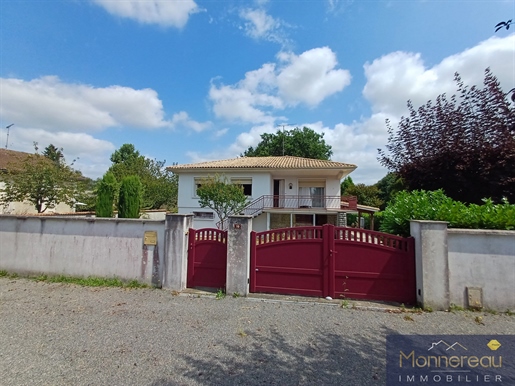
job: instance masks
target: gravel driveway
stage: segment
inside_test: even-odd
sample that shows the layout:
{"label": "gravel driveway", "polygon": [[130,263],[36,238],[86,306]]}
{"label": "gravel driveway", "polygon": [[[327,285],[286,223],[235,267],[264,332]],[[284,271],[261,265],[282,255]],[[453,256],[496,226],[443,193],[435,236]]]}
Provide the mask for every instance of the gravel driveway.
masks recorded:
{"label": "gravel driveway", "polygon": [[[438,312],[418,314],[394,313],[346,309],[334,305],[279,302],[229,297],[222,299],[189,295],[175,296],[168,290],[81,287],[67,284],[52,284],[23,279],[0,278],[0,385],[258,385],[383,385],[385,381],[385,336],[390,333],[447,334],[515,334],[515,316],[467,312]],[[475,321],[477,316],[482,316],[482,325]]]}

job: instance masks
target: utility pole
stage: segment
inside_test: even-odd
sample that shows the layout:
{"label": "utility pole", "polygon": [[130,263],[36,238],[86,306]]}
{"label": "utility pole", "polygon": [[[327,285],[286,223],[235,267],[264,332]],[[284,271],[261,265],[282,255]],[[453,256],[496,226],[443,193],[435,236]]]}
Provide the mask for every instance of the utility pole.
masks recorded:
{"label": "utility pole", "polygon": [[8,149],[8,145],[9,133],[9,129],[15,124],[11,124],[7,126],[6,127],[7,131],[7,135],[5,148]]}
{"label": "utility pole", "polygon": [[284,127],[287,126],[292,126],[296,125],[296,123],[292,124],[287,124],[288,123],[284,124],[280,124],[276,126],[278,127],[282,127],[283,136],[282,147],[282,154],[284,157],[285,149],[285,142]]}

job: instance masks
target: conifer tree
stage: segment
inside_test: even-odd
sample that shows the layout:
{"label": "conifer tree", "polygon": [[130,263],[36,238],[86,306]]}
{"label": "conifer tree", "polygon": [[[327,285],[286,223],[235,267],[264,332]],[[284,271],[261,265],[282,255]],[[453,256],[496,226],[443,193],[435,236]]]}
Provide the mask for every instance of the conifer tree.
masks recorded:
{"label": "conifer tree", "polygon": [[123,178],[121,183],[119,196],[118,209],[118,218],[139,218],[142,198],[142,185],[138,176],[132,175],[134,176],[128,176]]}
{"label": "conifer tree", "polygon": [[97,190],[97,197],[95,211],[96,209],[96,217],[113,217],[114,207],[114,203],[116,195],[118,190],[116,178],[114,176],[111,172],[107,172],[99,183]]}

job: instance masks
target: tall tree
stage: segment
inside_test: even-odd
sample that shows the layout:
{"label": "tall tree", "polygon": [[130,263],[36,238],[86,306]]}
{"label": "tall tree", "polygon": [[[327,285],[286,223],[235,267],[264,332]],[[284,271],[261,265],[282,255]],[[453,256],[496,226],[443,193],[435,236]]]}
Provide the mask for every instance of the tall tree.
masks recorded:
{"label": "tall tree", "polygon": [[232,184],[225,176],[216,176],[202,180],[200,186],[197,190],[197,195],[199,198],[199,203],[202,208],[209,207],[215,212],[220,220],[220,229],[224,229],[227,219],[230,215],[237,214],[246,206],[248,200],[241,185]]}
{"label": "tall tree", "polygon": [[82,176],[80,172],[76,171],[70,166],[66,165],[64,158],[61,158],[61,163],[57,163],[42,155],[37,152],[37,143],[35,143],[36,153],[28,155],[20,164],[14,165],[10,165],[7,176],[5,180],[5,188],[1,190],[3,194],[1,198],[1,203],[5,205],[11,202],[22,202],[26,201],[33,204],[38,213],[44,213],[48,208],[53,208],[60,203],[65,203],[71,206],[75,204],[77,198],[84,190],[84,184],[88,180]]}
{"label": "tall tree", "polygon": [[122,179],[119,192],[118,209],[118,218],[139,218],[142,196],[142,185],[139,177],[134,175],[135,176],[127,176]]}
{"label": "tall tree", "polygon": [[498,202],[504,197],[508,198],[512,203],[515,199],[515,113],[497,78],[486,68],[483,88],[465,86],[458,73],[455,77],[458,94],[449,98],[444,94],[437,97],[435,102],[429,101],[417,110],[408,101],[409,117],[402,117],[396,131],[388,124],[389,138],[386,146],[387,152],[379,150],[379,161],[390,170],[398,174],[403,180],[409,190],[421,189],[430,190],[444,189],[446,194],[456,200],[469,203],[481,203],[481,198],[491,198]]}
{"label": "tall tree", "polygon": [[118,188],[118,184],[115,177],[111,172],[107,172],[99,182],[97,186],[97,198],[95,207],[96,217],[113,217],[114,211],[115,197],[117,196]]}
{"label": "tall tree", "polygon": [[62,164],[60,163],[64,161],[63,148],[58,148],[52,144],[50,144],[44,149],[43,154],[43,155],[51,160],[57,164]]}
{"label": "tall tree", "polygon": [[347,192],[347,191],[350,187],[354,186],[354,183],[351,177],[350,176],[346,176],[341,183],[341,195],[349,195]]}
{"label": "tall tree", "polygon": [[375,184],[379,190],[378,198],[384,203],[378,207],[382,210],[384,210],[386,206],[393,198],[395,194],[405,189],[404,184],[402,180],[396,173],[390,172],[384,177]]}
{"label": "tall tree", "polygon": [[165,168],[165,161],[152,160],[141,155],[132,144],[124,144],[111,155],[112,164],[108,171],[113,173],[116,179],[120,182],[125,176],[136,175],[140,178],[143,188],[143,199],[142,206],[146,209],[157,209],[166,208],[173,211],[177,207],[178,185],[178,179],[176,175]]}
{"label": "tall tree", "polygon": [[297,127],[291,130],[279,130],[274,134],[265,133],[261,135],[261,141],[255,148],[249,147],[243,154],[243,156],[251,157],[270,156],[279,156],[286,155],[293,156],[316,159],[329,160],[333,153],[330,145],[326,144],[324,138],[324,134],[319,134],[306,126],[301,129]]}

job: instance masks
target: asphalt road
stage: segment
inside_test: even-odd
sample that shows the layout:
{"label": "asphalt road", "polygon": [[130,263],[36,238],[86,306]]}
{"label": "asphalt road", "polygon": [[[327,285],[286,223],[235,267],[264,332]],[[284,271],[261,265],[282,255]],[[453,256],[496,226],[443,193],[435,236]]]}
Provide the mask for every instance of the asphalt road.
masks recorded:
{"label": "asphalt road", "polygon": [[154,386],[177,385],[352,385],[361,386],[385,384],[385,342],[387,334],[515,334],[515,316],[473,312],[393,313],[351,309],[327,304],[266,301],[256,299],[200,297],[189,295],[174,296],[170,291],[145,289],[95,288],[63,284],[50,284],[24,279],[0,278],[0,385],[150,385]]}

